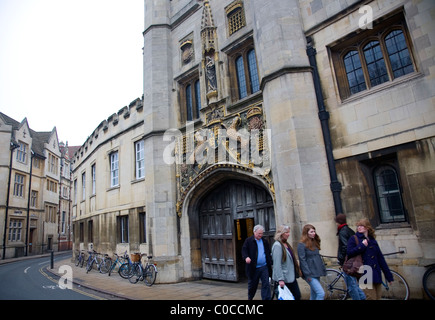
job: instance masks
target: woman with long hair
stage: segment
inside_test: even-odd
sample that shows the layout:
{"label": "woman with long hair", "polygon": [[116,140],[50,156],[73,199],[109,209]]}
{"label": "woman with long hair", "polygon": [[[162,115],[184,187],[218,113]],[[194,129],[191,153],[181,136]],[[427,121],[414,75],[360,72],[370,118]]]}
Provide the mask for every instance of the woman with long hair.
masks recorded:
{"label": "woman with long hair", "polygon": [[376,240],[375,232],[368,219],[362,219],[357,222],[357,228],[356,237],[354,236],[349,239],[347,247],[347,254],[349,258],[351,258],[357,255],[361,255],[365,267],[369,266],[372,270],[372,279],[367,279],[366,281],[372,281],[372,289],[363,289],[367,300],[378,300],[381,298],[382,280],[382,276],[381,272],[383,272],[388,282],[393,282],[393,277]]}
{"label": "woman with long hair", "polygon": [[272,256],[273,266],[272,279],[283,289],[285,284],[291,292],[296,300],[300,300],[301,296],[300,290],[296,279],[300,276],[300,269],[292,247],[288,241],[290,233],[290,226],[282,225],[278,227],[274,238],[275,241],[272,247]]}
{"label": "woman with long hair", "polygon": [[326,270],[322,259],[319,252],[321,240],[316,231],[315,226],[308,224],[303,227],[301,238],[297,248],[302,273],[304,278],[310,286],[310,300],[324,300],[325,293],[320,282],[320,277],[326,275]]}

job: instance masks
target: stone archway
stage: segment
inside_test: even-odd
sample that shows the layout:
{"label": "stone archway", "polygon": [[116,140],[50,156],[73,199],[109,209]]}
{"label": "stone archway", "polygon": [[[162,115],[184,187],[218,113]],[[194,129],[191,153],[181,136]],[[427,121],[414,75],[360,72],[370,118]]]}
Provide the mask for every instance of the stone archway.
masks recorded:
{"label": "stone archway", "polygon": [[265,235],[271,244],[276,229],[275,224],[274,202],[271,193],[257,178],[225,171],[216,173],[195,187],[196,191],[192,193],[188,199],[184,212],[188,214],[188,222],[190,238],[190,247],[192,276],[199,278],[206,278],[230,281],[238,281],[245,277],[245,270],[241,255],[241,247],[245,239],[252,234],[252,227],[256,224],[262,224],[265,228]]}

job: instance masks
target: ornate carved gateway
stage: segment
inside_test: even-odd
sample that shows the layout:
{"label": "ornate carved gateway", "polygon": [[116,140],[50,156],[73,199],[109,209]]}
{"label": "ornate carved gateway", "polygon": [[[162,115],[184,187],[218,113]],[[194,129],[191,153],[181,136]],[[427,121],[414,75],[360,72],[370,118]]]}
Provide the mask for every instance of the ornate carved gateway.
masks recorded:
{"label": "ornate carved gateway", "polygon": [[[169,133],[172,143],[167,153],[169,162],[176,164],[177,201],[176,208],[179,217],[188,216],[190,238],[192,270],[197,270],[196,276],[231,281],[235,281],[244,276],[244,263],[241,258],[241,247],[245,239],[252,234],[252,229],[255,224],[265,225],[265,237],[272,237],[275,229],[275,219],[274,208],[275,192],[271,172],[269,140],[270,134],[263,111],[261,93],[242,103],[232,104],[225,91],[217,40],[217,35],[209,2],[204,0],[201,28],[202,61],[199,74],[203,98],[200,110],[200,118],[186,123],[186,128]],[[184,48],[183,54],[189,47]]]}

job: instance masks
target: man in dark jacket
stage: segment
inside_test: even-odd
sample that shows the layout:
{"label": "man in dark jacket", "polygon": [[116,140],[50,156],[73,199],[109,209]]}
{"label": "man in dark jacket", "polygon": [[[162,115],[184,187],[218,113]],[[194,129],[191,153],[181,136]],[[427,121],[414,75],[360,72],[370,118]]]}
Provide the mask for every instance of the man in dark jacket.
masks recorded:
{"label": "man in dark jacket", "polygon": [[[338,228],[337,233],[339,243],[338,244],[338,252],[337,256],[340,267],[345,261],[347,253],[347,247],[348,241],[355,233],[347,224],[346,214],[341,213],[336,216],[335,220]],[[358,280],[354,277],[351,276],[344,273],[344,277],[349,294],[353,300],[365,300],[365,295],[363,291],[359,287]]]}
{"label": "man in dark jacket", "polygon": [[246,263],[246,273],[248,277],[248,299],[252,300],[255,295],[260,278],[262,283],[261,296],[263,300],[270,300],[271,294],[269,283],[269,276],[272,264],[270,248],[268,241],[262,238],[264,231],[264,227],[260,225],[256,225],[253,230],[254,235],[246,239],[242,248],[242,256]]}

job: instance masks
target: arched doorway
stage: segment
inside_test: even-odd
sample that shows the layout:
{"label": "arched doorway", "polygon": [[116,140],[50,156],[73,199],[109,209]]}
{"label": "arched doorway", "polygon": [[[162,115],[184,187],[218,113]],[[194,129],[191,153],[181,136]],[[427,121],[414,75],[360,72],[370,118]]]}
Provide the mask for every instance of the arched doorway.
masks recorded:
{"label": "arched doorway", "polygon": [[273,200],[268,191],[263,187],[247,181],[235,180],[228,180],[223,182],[206,194],[198,204],[196,211],[199,217],[199,236],[201,251],[202,277],[230,281],[238,281],[245,277],[245,264],[241,257],[241,248],[246,238],[251,235],[253,226],[259,223],[265,227],[264,237],[268,238],[270,245],[275,232],[275,218]]}

